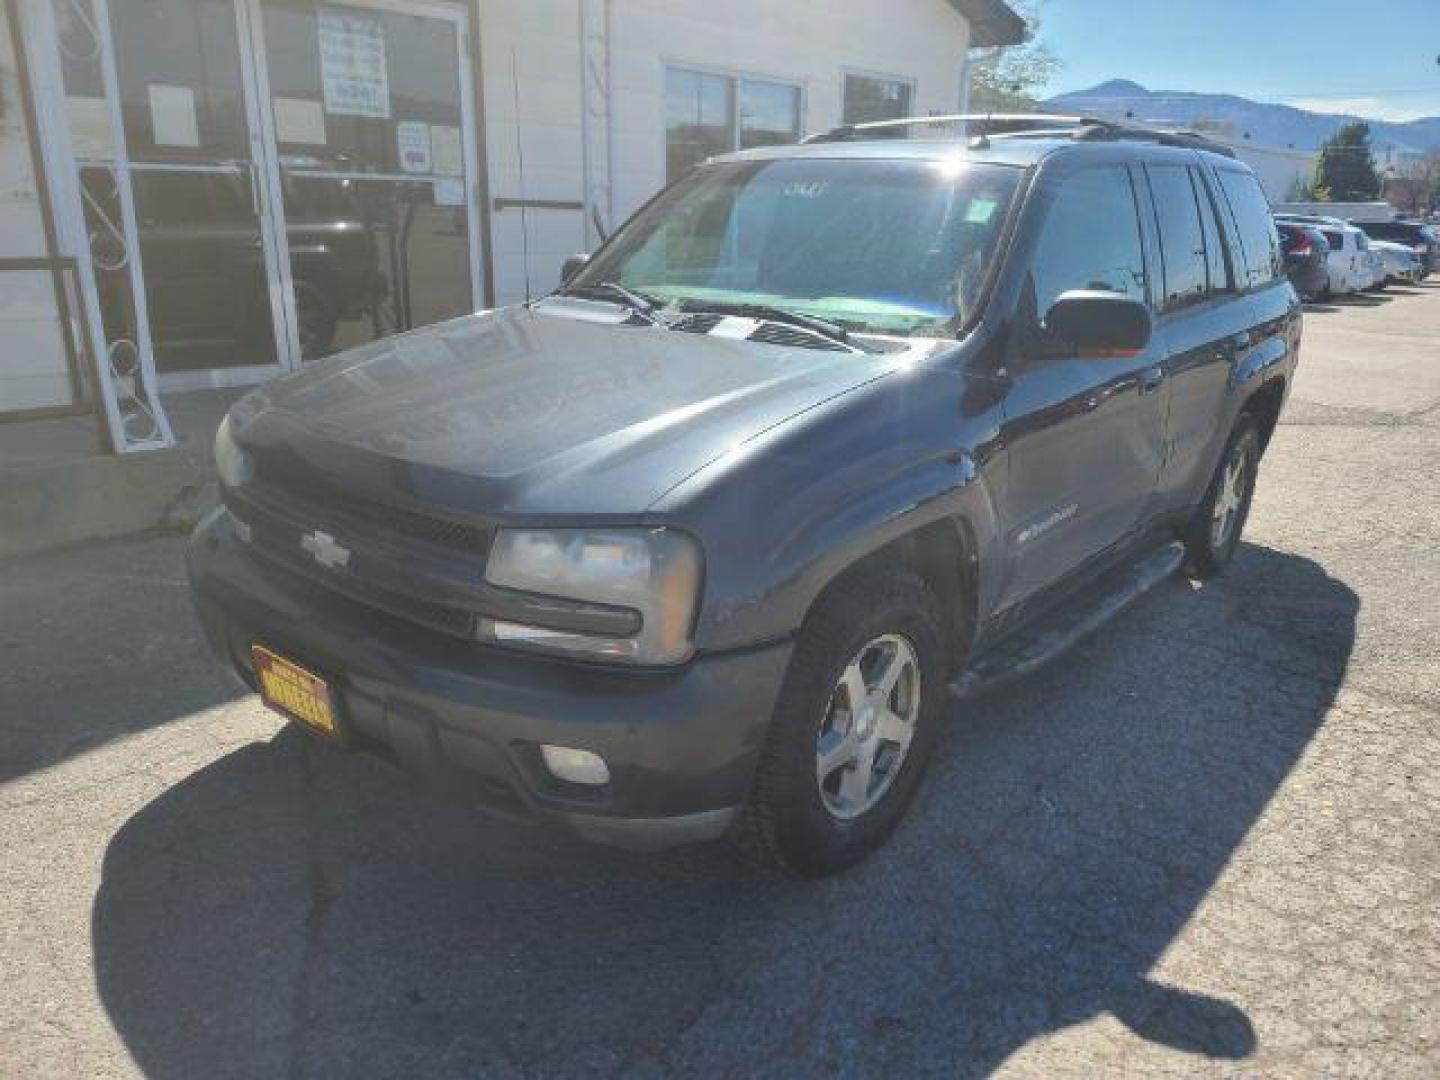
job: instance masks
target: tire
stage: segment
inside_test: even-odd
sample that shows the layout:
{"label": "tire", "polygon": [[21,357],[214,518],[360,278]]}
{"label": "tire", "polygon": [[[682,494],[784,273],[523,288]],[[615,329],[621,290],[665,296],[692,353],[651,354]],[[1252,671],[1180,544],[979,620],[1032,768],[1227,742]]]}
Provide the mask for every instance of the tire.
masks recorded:
{"label": "tire", "polygon": [[[1242,414],[1228,441],[1223,455],[1202,501],[1183,538],[1186,550],[1188,572],[1196,579],[1208,579],[1222,573],[1233,557],[1251,507],[1261,453],[1260,435],[1254,417],[1247,412]],[[1218,522],[1221,512],[1227,515],[1228,523],[1222,528]],[[1232,466],[1241,469],[1237,489]]]}
{"label": "tire", "polygon": [[[818,600],[801,631],[772,719],[751,792],[731,836],[749,857],[770,867],[809,877],[829,875],[853,866],[883,843],[899,822],[918,789],[942,721],[950,673],[938,603],[924,582],[910,571],[862,572],[840,579]],[[855,661],[867,687],[879,683],[887,656],[907,666],[913,660],[914,676],[904,674],[887,697],[873,690],[865,713],[855,715],[846,677]],[[864,798],[853,798],[865,781],[858,775],[864,760],[872,762]],[[904,749],[884,736],[907,727],[910,735]],[[850,764],[834,766],[844,753],[854,754]]]}

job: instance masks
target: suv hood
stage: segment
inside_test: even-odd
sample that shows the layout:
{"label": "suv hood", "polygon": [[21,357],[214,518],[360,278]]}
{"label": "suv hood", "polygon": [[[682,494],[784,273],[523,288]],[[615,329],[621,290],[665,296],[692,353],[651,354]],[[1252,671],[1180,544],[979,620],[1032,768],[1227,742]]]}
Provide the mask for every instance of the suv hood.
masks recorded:
{"label": "suv hood", "polygon": [[611,304],[565,299],[464,317],[341,353],[248,395],[232,412],[240,439],[255,454],[262,478],[300,471],[375,497],[438,504],[466,515],[631,514],[642,512],[680,481],[768,428],[883,375],[934,346],[930,341],[880,355],[754,343],[735,338],[627,324],[625,312]]}

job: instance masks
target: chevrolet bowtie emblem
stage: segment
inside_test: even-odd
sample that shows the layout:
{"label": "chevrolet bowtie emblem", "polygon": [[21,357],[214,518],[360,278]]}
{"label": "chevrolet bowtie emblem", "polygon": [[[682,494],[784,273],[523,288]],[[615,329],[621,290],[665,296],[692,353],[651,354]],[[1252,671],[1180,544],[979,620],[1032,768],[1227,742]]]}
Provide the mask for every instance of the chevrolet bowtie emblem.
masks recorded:
{"label": "chevrolet bowtie emblem", "polygon": [[330,569],[342,568],[347,565],[352,551],[337,542],[333,536],[323,531],[316,530],[301,536],[300,546],[312,556],[318,564]]}

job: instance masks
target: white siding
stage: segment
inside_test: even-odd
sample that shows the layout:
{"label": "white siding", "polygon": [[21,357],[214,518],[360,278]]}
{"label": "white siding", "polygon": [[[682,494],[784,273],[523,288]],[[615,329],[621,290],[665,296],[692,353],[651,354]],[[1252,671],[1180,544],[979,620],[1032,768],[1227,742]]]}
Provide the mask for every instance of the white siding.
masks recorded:
{"label": "white siding", "polygon": [[[50,274],[46,272],[0,273],[0,402],[0,412],[70,404],[71,396],[63,335]],[[46,254],[41,214],[21,101],[14,49],[7,20],[0,16],[0,99],[6,103],[0,119],[0,257],[42,256]]]}
{"label": "white siding", "polygon": [[1260,146],[1239,140],[1222,140],[1234,150],[1238,158],[1252,169],[1271,203],[1283,202],[1290,198],[1296,183],[1313,180],[1318,153]]}
{"label": "white siding", "polygon": [[[916,114],[956,111],[969,35],[965,20],[944,0],[791,0],[614,0],[611,11],[610,60],[614,83],[610,95],[613,161],[606,160],[605,94],[598,92],[591,108],[592,194],[603,213],[607,203],[606,176],[613,176],[614,224],[628,216],[664,183],[663,79],[666,65],[772,78],[801,87],[803,132],[821,131],[841,123],[843,74],[850,71],[898,77],[914,84],[912,107]],[[580,53],[581,3],[591,3],[587,20],[592,36],[604,25],[604,0],[489,0],[479,7],[491,197],[582,200]],[[509,210],[492,214],[496,300],[503,304],[525,297],[542,293],[555,285],[563,258],[587,246],[582,213],[572,210]],[[590,54],[603,64],[603,43]]]}

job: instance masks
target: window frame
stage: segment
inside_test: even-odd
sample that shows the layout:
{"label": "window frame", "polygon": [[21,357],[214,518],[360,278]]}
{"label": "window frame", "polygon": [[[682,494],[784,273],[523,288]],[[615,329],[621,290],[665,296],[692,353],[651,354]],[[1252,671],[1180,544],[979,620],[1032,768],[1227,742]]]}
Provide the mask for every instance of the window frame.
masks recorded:
{"label": "window frame", "polygon": [[766,83],[785,87],[796,92],[796,108],[795,143],[774,145],[795,145],[805,137],[808,104],[805,81],[753,71],[662,57],[659,74],[660,115],[660,156],[663,179],[662,188],[678,180],[679,176],[670,177],[668,169],[668,129],[666,123],[666,87],[668,74],[672,71],[688,74],[725,78],[728,83],[727,91],[730,109],[729,148],[724,153],[733,153],[740,149],[741,120],[740,113],[740,90],[743,83]]}
{"label": "window frame", "polygon": [[[846,125],[853,122],[846,119],[846,80],[852,77],[893,83],[905,86],[908,93],[908,110],[905,115],[914,116],[918,94],[918,80],[914,77],[852,67],[842,67],[839,74],[839,83],[840,125]],[[866,121],[852,121],[860,124]]]}

